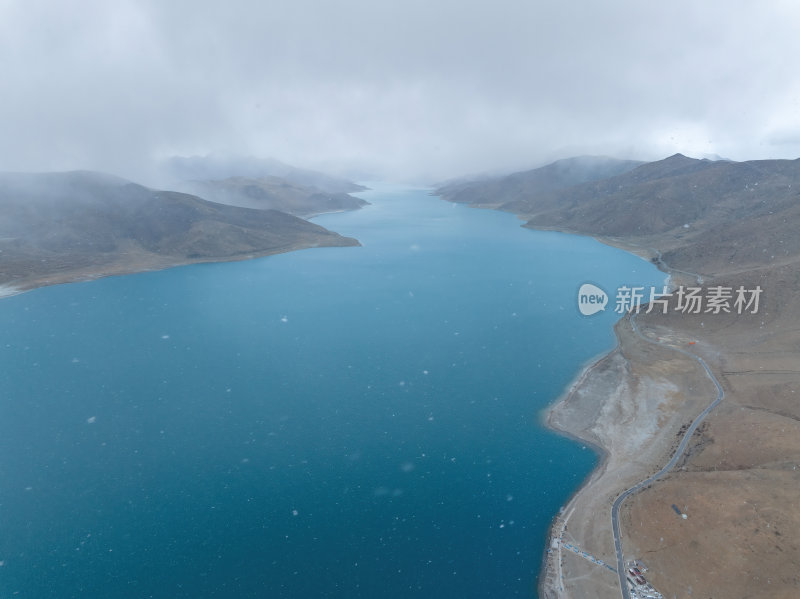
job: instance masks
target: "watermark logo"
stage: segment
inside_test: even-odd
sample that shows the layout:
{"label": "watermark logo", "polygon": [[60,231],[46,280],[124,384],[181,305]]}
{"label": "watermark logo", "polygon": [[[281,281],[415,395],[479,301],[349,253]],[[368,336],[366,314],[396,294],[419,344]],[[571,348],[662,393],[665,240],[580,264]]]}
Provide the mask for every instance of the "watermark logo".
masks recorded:
{"label": "watermark logo", "polygon": [[[617,291],[615,312],[620,313],[644,311],[646,314],[657,310],[666,315],[669,310],[685,314],[720,314],[724,313],[747,314],[757,314],[763,289],[759,286],[749,289],[741,285],[737,288],[724,286],[696,287],[682,285],[672,291],[664,286],[660,292],[654,287],[649,288],[649,294],[645,294],[645,288],[621,286]],[[646,310],[642,310],[643,300],[648,304]],[[675,301],[670,304],[672,297]]]}
{"label": "watermark logo", "polygon": [[604,290],[590,283],[584,283],[580,288],[578,292],[578,307],[581,313],[585,316],[590,316],[604,310],[608,302],[608,296]]}
{"label": "watermark logo", "polygon": [[[645,312],[643,313],[659,312],[666,315],[669,311],[687,314],[755,314],[759,312],[762,289],[759,285],[751,289],[741,286],[737,287],[713,286],[705,288],[701,287],[682,286],[672,289],[665,286],[660,289],[653,288],[621,286],[616,291],[614,312],[620,314]],[[609,301],[608,295],[600,288],[590,283],[585,283],[580,288],[578,294],[578,306],[582,315],[590,316],[604,310]]]}

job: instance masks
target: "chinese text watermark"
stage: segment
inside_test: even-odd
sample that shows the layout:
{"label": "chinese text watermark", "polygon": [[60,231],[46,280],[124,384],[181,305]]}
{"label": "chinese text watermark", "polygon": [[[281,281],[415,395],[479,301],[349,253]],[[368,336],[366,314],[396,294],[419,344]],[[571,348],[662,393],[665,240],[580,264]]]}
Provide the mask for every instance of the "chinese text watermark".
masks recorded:
{"label": "chinese text watermark", "polygon": [[[660,312],[666,315],[669,311],[687,314],[758,314],[762,289],[759,285],[754,288],[718,286],[696,287],[683,285],[671,290],[665,286],[659,291],[657,287],[636,287],[622,286],[617,289],[614,312],[621,314],[631,312],[640,313]],[[588,316],[604,310],[609,300],[608,295],[600,288],[595,285],[587,283],[580,287],[578,294],[578,306],[581,313]]]}

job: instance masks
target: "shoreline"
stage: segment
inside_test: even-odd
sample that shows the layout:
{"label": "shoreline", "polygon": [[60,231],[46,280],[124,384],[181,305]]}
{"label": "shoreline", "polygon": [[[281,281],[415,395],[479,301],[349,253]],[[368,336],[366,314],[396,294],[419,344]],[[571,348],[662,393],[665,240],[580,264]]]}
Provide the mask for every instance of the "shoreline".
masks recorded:
{"label": "shoreline", "polygon": [[[567,529],[567,524],[579,503],[593,492],[594,488],[603,477],[609,474],[613,448],[603,444],[601,440],[583,430],[557,422],[557,414],[582,390],[597,394],[592,376],[617,355],[624,358],[626,339],[620,335],[620,327],[631,320],[627,313],[613,324],[616,341],[614,347],[583,364],[561,394],[541,412],[540,421],[543,427],[554,433],[590,448],[598,457],[598,463],[578,486],[566,502],[553,517],[547,533],[540,569],[537,579],[537,591],[540,599],[558,599],[571,596],[565,593],[562,567],[561,540]],[[590,235],[570,230],[551,227],[533,227],[522,224],[523,228],[528,228],[534,231],[551,231],[591,238],[598,242],[638,257],[660,270],[666,276],[665,285],[672,288],[685,282],[703,281],[701,275],[671,269],[663,260],[659,250],[620,239]],[[614,497],[618,496],[630,488],[630,484],[620,484],[615,488]],[[611,398],[600,400],[600,410],[610,404]],[[611,522],[611,504],[602,516]],[[644,480],[648,473],[643,471],[636,482]],[[629,475],[632,468],[618,468]],[[669,430],[669,426],[661,426],[659,433]],[[585,576],[592,581],[592,573],[586,572]],[[658,469],[659,461],[649,465]],[[597,518],[600,514],[593,513],[590,517]],[[515,216],[527,222],[521,214]],[[612,538],[608,547],[614,547]],[[668,329],[666,334],[674,334]]]}
{"label": "shoreline", "polygon": [[354,238],[339,236],[345,240],[349,240],[354,243],[326,244],[294,244],[261,252],[252,252],[238,255],[213,258],[188,259],[177,261],[165,261],[154,260],[149,263],[145,261],[138,266],[134,263],[126,264],[110,264],[105,268],[78,268],[57,273],[34,276],[17,284],[5,283],[0,283],[0,300],[42,288],[56,285],[89,282],[109,277],[130,275],[167,270],[173,268],[202,264],[210,264],[236,262],[256,259],[298,251],[327,247],[361,247],[361,243]]}
{"label": "shoreline", "polygon": [[[578,486],[558,513],[553,516],[546,538],[541,567],[537,581],[537,591],[540,599],[558,599],[563,597],[563,575],[561,571],[562,557],[560,540],[566,530],[567,524],[578,503],[608,471],[609,464],[611,460],[611,449],[597,439],[581,433],[581,431],[558,424],[556,414],[583,389],[593,389],[591,377],[616,355],[622,355],[624,351],[624,342],[619,333],[618,327],[629,319],[629,315],[623,315],[614,323],[615,345],[610,350],[593,358],[582,365],[573,379],[564,390],[541,414],[541,421],[544,427],[559,435],[591,448],[598,457],[598,463]],[[611,239],[591,236],[598,242],[627,252],[641,258],[654,265],[667,276],[667,284],[671,285],[674,281],[673,275],[662,261],[654,262],[652,252],[645,248],[635,251],[631,245],[616,243]],[[548,229],[547,230],[576,235],[581,234],[571,231]],[[628,486],[620,486],[617,493],[622,494]]]}
{"label": "shoreline", "polygon": [[[629,489],[647,479],[671,460],[675,447],[674,435],[687,420],[693,420],[707,403],[705,393],[692,397],[689,390],[703,388],[702,374],[687,356],[675,356],[674,349],[686,354],[672,342],[656,343],[636,330],[629,315],[625,315],[613,325],[617,344],[611,350],[583,366],[558,398],[542,412],[543,426],[555,433],[591,447],[599,456],[598,464],[581,483],[559,513],[554,515],[548,531],[537,587],[540,599],[560,599],[568,597],[616,597],[620,595],[611,511],[613,503]],[[570,544],[614,567],[613,574],[584,559],[573,557],[571,551],[561,551],[561,541],[566,535]],[[668,325],[648,322],[643,326],[661,338],[670,338],[680,334]],[[667,275],[671,287],[684,278],[673,274],[663,262],[655,262],[656,266]],[[603,243],[642,256],[607,239],[596,239]],[[571,531],[566,525],[576,510],[579,516]],[[661,401],[651,401],[653,396],[661,396]],[[682,399],[669,401],[672,396]]]}
{"label": "shoreline", "polygon": [[[544,428],[592,450],[598,457],[598,463],[587,475],[562,507],[560,512],[566,512],[570,505],[578,494],[589,485],[595,474],[604,469],[609,457],[609,450],[594,439],[579,435],[573,431],[560,427],[553,422],[554,411],[559,405],[567,402],[570,398],[582,385],[595,369],[599,368],[601,364],[614,354],[620,350],[620,342],[618,337],[615,346],[607,352],[598,355],[583,364],[575,377],[562,394],[552,403],[540,412],[540,422]],[[558,514],[553,517],[554,521],[558,518]]]}
{"label": "shoreline", "polygon": [[[607,445],[591,431],[595,427],[602,429],[601,417],[607,408],[617,408],[632,392],[624,375],[609,388],[608,382],[592,380],[602,369],[614,369],[613,362],[621,362],[627,368],[632,368],[632,361],[625,353],[636,354],[636,342],[623,331],[630,322],[630,315],[623,315],[613,325],[616,341],[614,347],[585,362],[577,371],[575,376],[558,397],[540,413],[540,425],[552,432],[588,447],[598,456],[598,463],[577,487],[568,500],[553,517],[547,533],[536,585],[540,599],[565,599],[569,597],[616,598],[620,596],[619,583],[611,524],[611,508],[614,500],[632,486],[644,480],[670,460],[669,435],[664,434],[678,429],[680,420],[695,404],[676,410],[671,421],[661,424],[651,436],[655,446],[643,460],[629,455],[633,463],[629,464],[616,453],[613,446],[625,432],[603,429],[611,442]],[[672,269],[662,260],[660,250],[620,239],[592,235],[563,228],[527,226],[524,215],[514,214],[525,223],[521,227],[536,231],[547,231],[589,237],[598,242],[638,257],[665,274],[665,285],[672,288],[680,284],[702,282],[701,275]],[[605,564],[614,564],[614,573],[601,571],[597,576],[598,567],[587,560],[571,557],[572,551],[561,552],[562,542],[553,542],[569,533],[567,525],[574,512],[581,508],[588,513],[580,524],[588,530],[586,545],[573,539],[572,546],[579,545],[593,556],[599,555]],[[588,422],[572,422],[558,421],[558,415],[576,397],[583,394],[595,398],[608,394],[589,406],[595,409]],[[572,578],[582,580],[575,594],[564,589],[564,557],[577,560],[573,565],[579,574]],[[638,421],[652,419],[653,414],[644,409],[638,415]],[[496,206],[463,204],[471,208],[497,210]],[[661,326],[662,335],[676,335],[675,331]],[[664,344],[659,350],[671,350],[670,345]],[[610,484],[602,479],[609,477],[616,479]],[[679,393],[686,389],[684,385],[676,388]],[[655,409],[657,416],[661,406],[656,404]],[[650,384],[658,385],[658,381],[651,379]],[[598,544],[598,536],[606,537]],[[596,508],[587,510],[587,505]]]}
{"label": "shoreline", "polygon": [[21,288],[11,285],[5,284],[0,284],[0,299],[20,294],[29,290]]}
{"label": "shoreline", "polygon": [[[609,356],[619,350],[619,341],[616,346],[608,352],[599,356],[582,366],[575,378],[555,401],[541,412],[540,422],[544,428],[552,432],[590,449],[597,457],[597,463],[581,482],[565,503],[553,517],[547,531],[545,545],[537,578],[537,592],[540,599],[550,598],[554,599],[560,596],[556,588],[554,596],[547,587],[549,575],[556,569],[550,562],[554,559],[561,560],[559,542],[557,551],[553,541],[561,537],[576,502],[581,494],[591,486],[594,481],[606,471],[610,455],[606,448],[592,440],[557,426],[553,421],[553,413],[556,406],[566,401],[598,365]],[[558,530],[564,514],[567,514],[561,531]],[[562,578],[557,575],[557,581]]]}
{"label": "shoreline", "polygon": [[[554,599],[561,596],[558,589],[548,588],[549,578],[556,568],[550,562],[554,559],[561,561],[559,542],[557,551],[553,541],[562,536],[563,531],[579,497],[590,488],[595,481],[606,472],[610,456],[609,450],[594,440],[567,429],[558,426],[554,421],[554,415],[557,408],[568,401],[586,381],[593,371],[611,356],[620,351],[620,340],[617,335],[615,346],[607,352],[596,356],[582,365],[577,374],[557,399],[541,412],[540,421],[543,427],[552,432],[589,448],[597,455],[598,461],[594,468],[588,473],[565,503],[553,517],[547,533],[540,569],[537,579],[537,591],[540,599]],[[563,521],[562,531],[558,530],[564,514],[568,516]]]}

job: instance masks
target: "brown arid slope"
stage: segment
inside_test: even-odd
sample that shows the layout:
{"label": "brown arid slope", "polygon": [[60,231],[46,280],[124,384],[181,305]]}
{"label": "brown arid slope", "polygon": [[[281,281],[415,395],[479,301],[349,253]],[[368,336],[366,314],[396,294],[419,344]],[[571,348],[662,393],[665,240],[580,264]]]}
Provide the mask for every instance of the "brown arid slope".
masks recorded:
{"label": "brown arid slope", "polygon": [[[584,372],[548,414],[551,426],[603,447],[607,459],[589,482],[572,500],[554,526],[553,534],[615,567],[610,506],[622,491],[666,465],[686,428],[717,395],[713,384],[697,362],[673,349],[681,349],[702,357],[724,389],[724,399],[702,422],[674,470],[624,502],[620,512],[623,550],[626,558],[640,557],[648,567],[647,577],[664,596],[727,599],[800,596],[800,277],[800,161],[709,162],[676,156],[613,177],[556,190],[531,190],[496,201],[499,208],[520,214],[530,227],[590,235],[648,258],[673,275],[674,285],[763,289],[757,314],[732,312],[685,314],[672,305],[667,314],[656,312],[635,316],[641,337],[633,333],[629,315],[616,326],[619,348]],[[616,573],[553,546],[541,590],[544,597],[621,597]]]}
{"label": "brown arid slope", "polygon": [[302,219],[274,210],[258,210],[216,204],[185,193],[153,190],[110,175],[90,172],[33,174],[0,174],[0,293],[102,276],[165,268],[188,263],[238,260],[312,247],[359,245],[356,240],[344,237]]}
{"label": "brown arid slope", "polygon": [[[765,293],[759,314],[746,317],[700,315],[646,319],[655,335],[666,330],[687,343],[695,340],[694,350],[705,358],[726,390],[724,400],[694,435],[686,457],[671,475],[627,501],[622,511],[622,528],[627,539],[626,552],[643,557],[651,568],[650,580],[668,596],[718,597],[800,597],[800,589],[800,425],[800,329],[797,317],[800,311],[797,295],[800,272],[797,262],[710,277],[707,284],[761,286]],[[681,521],[670,507],[675,503],[688,517]]]}

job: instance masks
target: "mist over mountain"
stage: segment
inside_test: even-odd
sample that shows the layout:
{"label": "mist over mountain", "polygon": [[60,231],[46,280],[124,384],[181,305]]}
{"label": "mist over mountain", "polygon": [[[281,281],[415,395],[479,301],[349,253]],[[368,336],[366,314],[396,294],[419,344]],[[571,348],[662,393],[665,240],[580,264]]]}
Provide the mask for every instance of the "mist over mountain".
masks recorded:
{"label": "mist over mountain", "polygon": [[357,209],[369,204],[364,200],[350,195],[344,192],[324,191],[319,188],[293,183],[286,179],[278,177],[249,178],[245,177],[231,177],[220,180],[188,181],[179,185],[180,189],[214,202],[236,206],[260,209],[273,209],[306,218],[317,214]]}
{"label": "mist over mountain", "polygon": [[624,160],[602,156],[583,156],[559,160],[545,166],[500,177],[483,177],[478,181],[465,178],[438,186],[436,193],[449,201],[494,208],[516,201],[521,201],[533,194],[537,194],[566,188],[577,184],[606,178],[626,172],[642,164],[642,161]]}
{"label": "mist over mountain", "polygon": [[603,177],[603,166],[579,172],[595,178],[573,184],[578,178],[556,175],[565,171],[559,162],[531,171],[487,181],[442,188],[436,191],[446,199],[483,207],[493,207],[520,215],[531,228],[561,230],[596,236],[624,239],[641,246],[661,248],[668,263],[679,268],[696,268],[719,272],[778,262],[800,255],[800,239],[795,233],[800,215],[800,160],[765,160],[741,162],[701,160],[677,154],[662,160],[648,163],[608,162],[607,176]]}
{"label": "mist over mountain", "polygon": [[171,184],[189,181],[224,180],[231,178],[263,179],[277,177],[299,186],[316,188],[321,191],[331,193],[345,193],[365,190],[365,187],[342,178],[332,176],[316,171],[294,167],[272,158],[260,158],[218,154],[211,154],[204,156],[175,156],[163,161],[160,165],[160,172],[165,181]]}
{"label": "mist over mountain", "polygon": [[359,245],[356,240],[344,237],[297,217],[274,210],[261,210],[217,204],[186,193],[154,190],[120,178],[96,172],[78,171],[74,172],[32,174],[0,173],[0,284],[22,288],[112,274],[162,268],[185,263],[242,259],[311,247]]}

